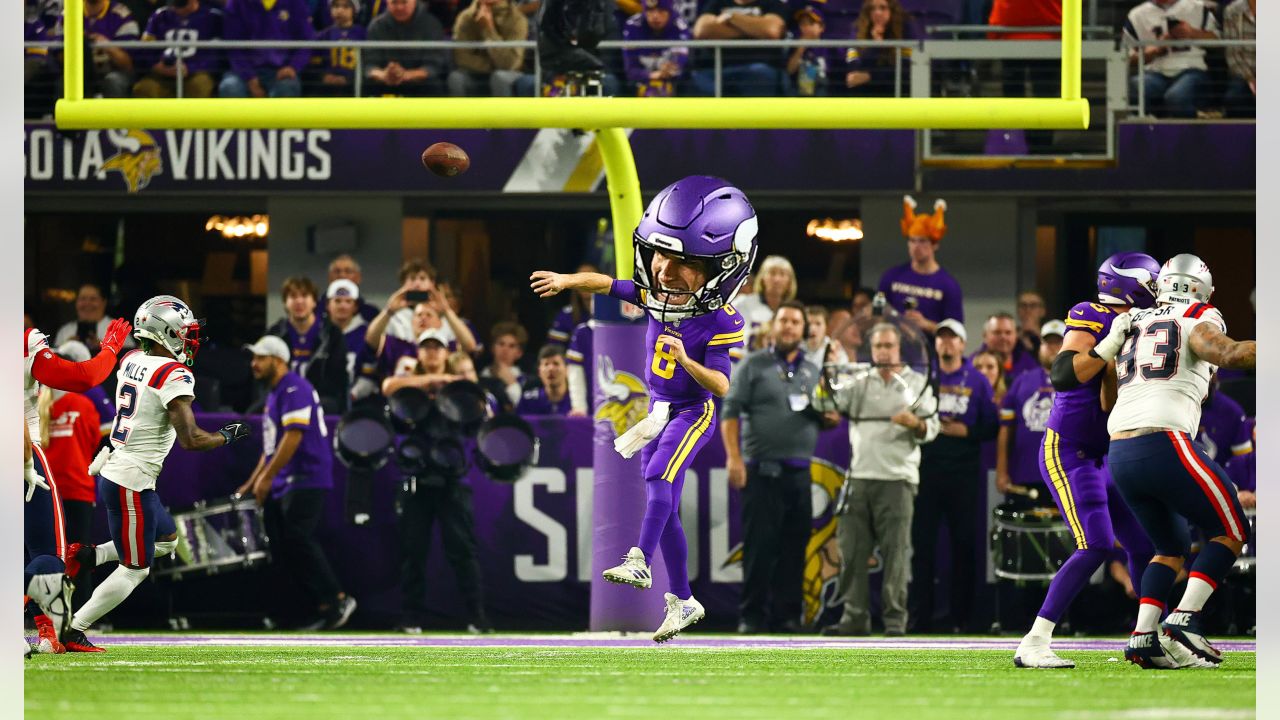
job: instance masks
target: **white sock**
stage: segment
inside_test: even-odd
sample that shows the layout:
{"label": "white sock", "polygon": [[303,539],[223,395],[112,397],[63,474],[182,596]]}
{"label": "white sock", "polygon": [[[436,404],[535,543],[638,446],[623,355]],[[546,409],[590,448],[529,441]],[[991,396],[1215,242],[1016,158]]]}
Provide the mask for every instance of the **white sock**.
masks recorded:
{"label": "white sock", "polygon": [[1200,611],[1214,591],[1214,587],[1201,578],[1192,576],[1189,580],[1181,601],[1177,606],[1178,610],[1193,612]]}
{"label": "white sock", "polygon": [[1056,622],[1050,621],[1042,617],[1037,616],[1030,631],[1027,636],[1034,636],[1038,637],[1051,638],[1054,630],[1056,626]]}
{"label": "white sock", "polygon": [[119,556],[113,541],[95,546],[95,565],[101,565],[110,562],[119,562]]}
{"label": "white sock", "polygon": [[1142,602],[1139,606],[1137,624],[1135,628],[1135,632],[1151,632],[1156,630],[1159,622],[1162,609],[1160,606]]}
{"label": "white sock", "polygon": [[172,554],[176,548],[178,542],[176,539],[169,541],[158,541],[154,543],[154,548],[153,557],[158,558],[167,556]]}
{"label": "white sock", "polygon": [[85,631],[95,622],[123,601],[149,574],[149,568],[135,569],[120,564],[103,582],[96,587],[90,599],[76,613],[71,624],[73,629]]}

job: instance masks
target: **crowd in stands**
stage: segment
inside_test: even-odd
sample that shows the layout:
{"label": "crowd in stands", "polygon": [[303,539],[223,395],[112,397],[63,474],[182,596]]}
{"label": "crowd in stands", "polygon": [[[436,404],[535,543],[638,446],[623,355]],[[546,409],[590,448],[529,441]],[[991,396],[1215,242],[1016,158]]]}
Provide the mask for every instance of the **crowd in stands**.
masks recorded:
{"label": "crowd in stands", "polygon": [[[536,39],[539,0],[155,0],[85,0],[86,34],[91,48],[86,94],[107,97],[173,97],[179,64],[183,68],[183,97],[280,97],[353,95],[359,70],[365,96],[526,96],[564,92],[565,76],[547,73],[535,88],[533,53],[513,47],[360,49],[361,41],[519,41]],[[927,24],[965,19],[978,24],[1031,27],[1061,24],[1061,0],[988,0],[977,17],[957,0],[616,0],[609,37],[627,40],[705,40],[854,39],[873,42],[923,39]],[[909,48],[871,46],[851,48],[730,48],[722,52],[721,92],[729,96],[822,95],[879,97],[909,94]],[[1252,116],[1256,91],[1254,47],[1205,48],[1150,44],[1134,50],[1130,101],[1136,105],[1140,83],[1151,113],[1185,118],[1220,109],[1229,116]],[[654,96],[715,94],[714,53],[675,46],[604,51],[604,94]],[[1177,39],[1255,39],[1255,0],[1150,0],[1134,7],[1123,22],[1122,33],[1136,43]],[[96,46],[104,41],[170,41],[229,40],[350,41],[352,45],[322,49],[266,48],[220,50],[173,47],[151,51]],[[1003,62],[1004,96],[1057,96],[1057,60],[1008,60]],[[33,48],[26,49],[28,102],[35,114],[47,109],[60,83],[60,52]],[[59,0],[27,0],[26,40],[59,40],[63,34]],[[1054,32],[992,33],[992,39],[1056,39]],[[1210,88],[1211,65],[1224,66],[1225,86]],[[1137,54],[1143,55],[1144,73],[1136,73]]]}

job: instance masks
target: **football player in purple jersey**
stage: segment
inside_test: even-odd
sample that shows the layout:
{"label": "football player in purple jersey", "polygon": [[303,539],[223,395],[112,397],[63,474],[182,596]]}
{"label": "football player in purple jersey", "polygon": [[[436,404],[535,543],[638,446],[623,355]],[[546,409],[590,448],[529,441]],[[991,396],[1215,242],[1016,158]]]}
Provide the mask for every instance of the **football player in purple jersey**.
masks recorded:
{"label": "football player in purple jersey", "polygon": [[1155,304],[1155,282],[1161,266],[1153,257],[1140,253],[1117,253],[1102,263],[1097,274],[1098,301],[1077,303],[1067,314],[1065,339],[1049,373],[1055,393],[1039,454],[1040,472],[1074,538],[1077,549],[1056,574],[1029,633],[1022,640],[1014,656],[1015,666],[1037,668],[1073,668],[1075,662],[1058,657],[1050,647],[1054,628],[1075,597],[1113,550],[1118,542],[1126,550],[1133,586],[1138,587],[1142,573],[1155,549],[1115,486],[1104,464],[1110,441],[1101,396],[1103,372],[1119,351],[1119,342],[1108,340],[1111,322],[1130,308],[1149,308]]}
{"label": "football player in purple jersey", "polygon": [[686,541],[677,511],[686,471],[701,448],[715,435],[716,400],[729,390],[730,348],[743,346],[745,323],[731,304],[749,274],[757,252],[758,216],[743,192],[719,177],[689,176],[665,188],[651,201],[634,233],[635,280],[617,280],[598,273],[561,274],[538,270],[531,275],[531,287],[541,298],[567,290],[585,290],[614,297],[644,307],[650,314],[646,336],[647,362],[646,380],[650,393],[649,415],[615,440],[615,449],[626,458],[640,451],[648,499],[637,546],[630,548],[621,565],[604,571],[605,580],[647,589],[652,585],[650,562],[660,545],[670,584],[664,620],[652,639],[663,643],[705,616],[703,606],[693,598],[688,579]]}

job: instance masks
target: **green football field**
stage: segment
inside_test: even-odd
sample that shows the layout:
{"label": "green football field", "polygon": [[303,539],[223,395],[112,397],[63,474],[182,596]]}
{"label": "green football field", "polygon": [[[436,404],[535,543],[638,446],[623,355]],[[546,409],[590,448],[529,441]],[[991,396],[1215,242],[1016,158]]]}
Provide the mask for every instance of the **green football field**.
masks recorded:
{"label": "green football field", "polygon": [[1108,718],[1250,718],[1255,717],[1256,653],[1236,649],[1218,670],[1144,671],[1123,662],[1119,639],[1098,643],[1115,649],[1059,651],[1079,664],[1072,671],[1030,671],[1013,668],[1010,654],[1017,640],[916,638],[901,642],[826,642],[817,638],[782,642],[693,634],[664,646],[645,645],[643,639],[573,639],[585,636],[432,636],[412,639],[386,635],[165,636],[99,637],[109,653],[36,656],[25,664],[25,706],[28,717],[123,718],[344,718],[486,719],[639,718],[646,720],[775,720],[779,718],[882,718],[888,720],[935,718],[1103,719]]}

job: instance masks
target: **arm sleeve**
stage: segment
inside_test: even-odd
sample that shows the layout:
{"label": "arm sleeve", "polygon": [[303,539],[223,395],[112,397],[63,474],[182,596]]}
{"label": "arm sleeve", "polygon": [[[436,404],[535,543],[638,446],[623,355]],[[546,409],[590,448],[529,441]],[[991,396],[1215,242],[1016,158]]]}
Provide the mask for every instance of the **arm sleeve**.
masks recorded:
{"label": "arm sleeve", "polygon": [[286,390],[280,397],[278,412],[280,413],[282,430],[295,429],[303,429],[311,424],[313,412],[313,398],[307,394],[302,386],[296,385]]}
{"label": "arm sleeve", "polygon": [[80,363],[74,363],[57,356],[48,348],[37,353],[32,366],[32,376],[41,383],[51,388],[73,392],[83,392],[104,382],[116,364],[116,355],[108,350],[102,350],[91,360]]}
{"label": "arm sleeve", "polygon": [[703,365],[710,370],[718,371],[723,374],[729,379],[732,387],[732,360],[730,357],[727,346],[708,347]]}
{"label": "arm sleeve", "polygon": [[1016,398],[1011,388],[1006,394],[1001,403],[999,410],[999,425],[1003,427],[1014,427],[1017,416]]}
{"label": "arm sleeve", "polygon": [[172,370],[164,380],[160,387],[155,389],[163,407],[167,407],[175,398],[186,396],[194,396],[194,377],[190,370],[184,367],[179,367]]}
{"label": "arm sleeve", "polygon": [[611,297],[635,304],[641,304],[639,293],[634,281],[628,280],[620,280],[616,279],[612,281],[610,290],[607,294]]}

